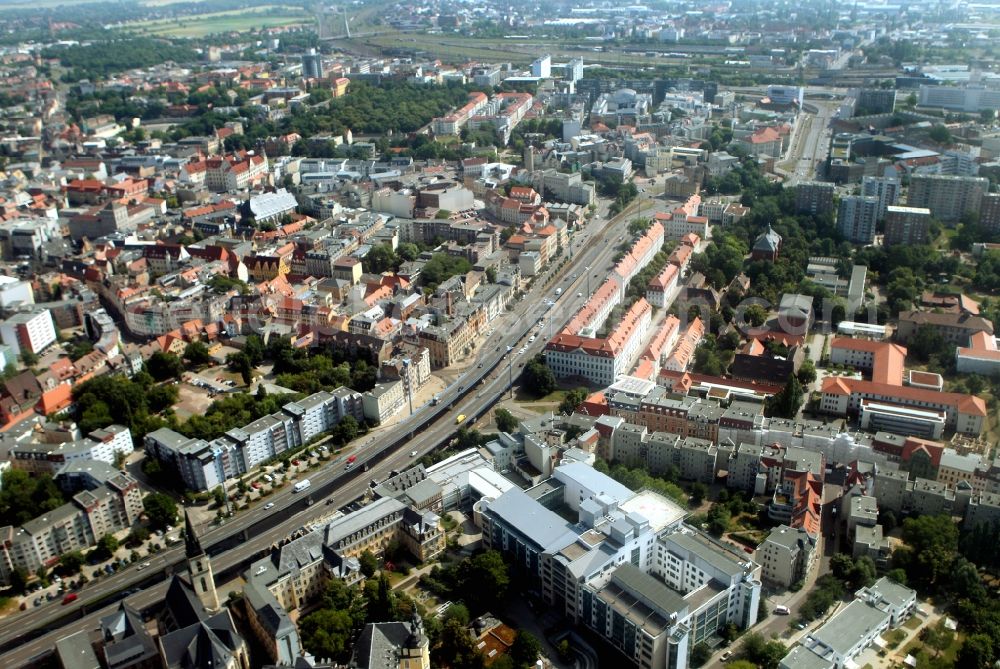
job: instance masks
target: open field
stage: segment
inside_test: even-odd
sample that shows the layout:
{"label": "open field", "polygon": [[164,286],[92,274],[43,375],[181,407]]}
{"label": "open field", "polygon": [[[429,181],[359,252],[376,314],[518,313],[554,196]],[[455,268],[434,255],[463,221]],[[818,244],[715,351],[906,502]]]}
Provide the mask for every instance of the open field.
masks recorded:
{"label": "open field", "polygon": [[288,8],[273,5],[268,5],[246,10],[234,10],[181,17],[174,19],[163,19],[123,24],[122,29],[133,31],[148,35],[175,37],[198,37],[214,33],[248,30],[258,28],[310,23],[314,20],[310,15],[291,12]]}
{"label": "open field", "polygon": [[10,10],[51,8],[62,6],[71,6],[89,4],[102,0],[39,0],[35,1],[19,0],[12,0],[10,1],[0,0],[0,12]]}

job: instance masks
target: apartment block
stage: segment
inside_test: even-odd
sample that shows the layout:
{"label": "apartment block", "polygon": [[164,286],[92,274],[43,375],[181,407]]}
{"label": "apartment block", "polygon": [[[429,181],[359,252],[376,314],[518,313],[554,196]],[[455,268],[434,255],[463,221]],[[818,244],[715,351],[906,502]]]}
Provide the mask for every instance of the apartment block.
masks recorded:
{"label": "apartment block", "polygon": [[980,211],[980,227],[991,233],[1000,232],[1000,193],[984,193],[981,200]]}
{"label": "apartment block", "polygon": [[890,205],[886,207],[884,222],[884,242],[885,246],[898,245],[916,245],[925,244],[929,241],[929,226],[931,218],[931,211],[926,208]]}
{"label": "apartment block", "polygon": [[846,196],[840,200],[837,217],[837,226],[842,235],[851,242],[859,244],[871,244],[874,240],[877,220],[879,216],[879,198],[870,196]]}
{"label": "apartment block", "polygon": [[57,338],[51,312],[44,308],[37,308],[30,311],[16,313],[0,323],[0,338],[6,346],[10,347],[15,354],[19,355],[25,351],[35,354],[39,353],[55,342]]}
{"label": "apartment block", "polygon": [[33,574],[40,566],[51,566],[65,553],[90,548],[104,535],[129,528],[138,521],[143,509],[141,493],[137,481],[127,474],[113,469],[108,477],[90,478],[87,487],[75,494],[71,501],[30,521],[19,528],[8,526],[0,528],[0,581],[7,584],[14,569],[19,567]]}
{"label": "apartment block", "polygon": [[989,191],[989,180],[983,177],[935,175],[924,175],[916,174],[911,179],[906,206],[929,209],[933,217],[940,221],[951,223],[957,222],[967,213],[978,214],[982,203],[982,196]]}
{"label": "apartment block", "polygon": [[762,579],[766,582],[787,588],[807,578],[816,562],[817,553],[816,548],[817,537],[810,535],[804,528],[793,528],[786,525],[780,525],[772,530],[767,538],[757,549],[756,558],[762,568]]}
{"label": "apartment block", "polygon": [[297,402],[286,404],[281,411],[261,418],[243,427],[229,430],[225,435],[210,442],[186,437],[168,428],[161,428],[146,435],[144,445],[148,455],[155,457],[176,470],[187,487],[193,490],[211,490],[232,478],[254,470],[265,462],[306,443],[315,436],[329,431],[344,417],[349,415],[358,420],[363,420],[363,400],[361,394],[345,388],[340,388],[332,392],[319,392]]}
{"label": "apartment block", "polygon": [[867,197],[876,197],[878,201],[877,218],[880,220],[885,217],[887,207],[897,204],[901,195],[902,189],[900,180],[892,177],[877,177],[867,176],[862,178],[861,195]]}

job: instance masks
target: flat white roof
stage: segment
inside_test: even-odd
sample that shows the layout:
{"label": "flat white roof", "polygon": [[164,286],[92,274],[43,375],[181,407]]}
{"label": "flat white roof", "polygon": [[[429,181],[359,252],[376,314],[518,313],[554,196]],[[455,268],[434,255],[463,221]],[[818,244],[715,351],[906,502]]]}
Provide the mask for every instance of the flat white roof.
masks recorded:
{"label": "flat white roof", "polygon": [[653,491],[645,490],[638,493],[626,502],[620,504],[620,508],[627,513],[638,513],[648,520],[652,528],[657,531],[676,524],[682,520],[688,513],[685,509],[673,501]]}
{"label": "flat white roof", "polygon": [[930,409],[918,409],[888,404],[862,399],[861,404],[862,410],[872,411],[878,413],[893,414],[923,420],[945,421],[946,415],[945,411],[937,411]]}

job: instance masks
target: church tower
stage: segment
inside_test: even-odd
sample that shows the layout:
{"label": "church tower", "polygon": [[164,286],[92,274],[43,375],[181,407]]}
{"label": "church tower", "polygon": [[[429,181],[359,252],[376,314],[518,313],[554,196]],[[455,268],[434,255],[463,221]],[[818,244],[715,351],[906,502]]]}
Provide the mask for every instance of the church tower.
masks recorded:
{"label": "church tower", "polygon": [[188,512],[185,509],[185,538],[186,554],[191,586],[201,601],[205,608],[212,612],[217,612],[220,608],[209,557],[205,553],[196,534]]}
{"label": "church tower", "polygon": [[410,625],[410,633],[404,645],[400,650],[399,669],[430,669],[429,640],[424,631],[421,618],[415,610]]}

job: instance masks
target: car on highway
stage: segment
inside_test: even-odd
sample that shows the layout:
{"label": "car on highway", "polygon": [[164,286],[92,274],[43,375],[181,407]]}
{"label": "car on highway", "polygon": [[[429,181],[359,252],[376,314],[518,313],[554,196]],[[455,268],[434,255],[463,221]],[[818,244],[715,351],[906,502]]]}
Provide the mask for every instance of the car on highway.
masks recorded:
{"label": "car on highway", "polygon": [[466,419],[466,415],[462,414],[459,414],[456,418],[456,424],[461,424]]}
{"label": "car on highway", "polygon": [[418,451],[414,450],[410,452],[410,457],[415,457],[418,455]]}
{"label": "car on highway", "polygon": [[64,605],[69,604],[77,600],[78,596],[74,593],[69,593],[63,598],[62,603]]}
{"label": "car on highway", "polygon": [[137,570],[137,571],[141,571],[149,567],[150,567],[150,562],[145,562],[138,565]]}
{"label": "car on highway", "polygon": [[269,503],[265,504],[264,509],[267,510],[272,509],[275,505],[275,503],[273,502],[267,502]]}

